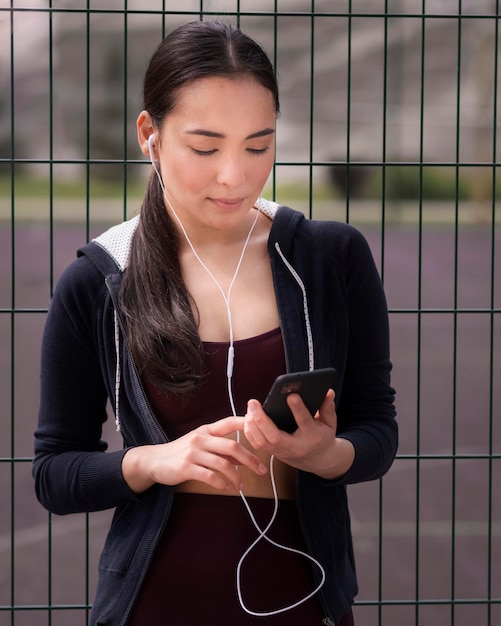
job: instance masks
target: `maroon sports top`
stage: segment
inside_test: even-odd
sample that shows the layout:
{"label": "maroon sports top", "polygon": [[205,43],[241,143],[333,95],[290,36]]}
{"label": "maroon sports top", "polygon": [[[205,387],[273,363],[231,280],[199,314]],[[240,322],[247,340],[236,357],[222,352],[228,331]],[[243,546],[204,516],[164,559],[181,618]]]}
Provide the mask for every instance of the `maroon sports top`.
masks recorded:
{"label": "maroon sports top", "polygon": [[[145,387],[152,407],[162,427],[169,438],[173,439],[181,436],[200,426],[231,415],[232,411],[228,395],[228,387],[226,371],[229,344],[224,342],[204,342],[203,346],[207,375],[203,385],[194,397],[169,396],[146,380]],[[284,351],[280,327],[258,336],[234,342],[234,364],[232,380],[232,387],[237,415],[245,415],[247,402],[251,397],[263,402],[275,378],[286,371]]]}

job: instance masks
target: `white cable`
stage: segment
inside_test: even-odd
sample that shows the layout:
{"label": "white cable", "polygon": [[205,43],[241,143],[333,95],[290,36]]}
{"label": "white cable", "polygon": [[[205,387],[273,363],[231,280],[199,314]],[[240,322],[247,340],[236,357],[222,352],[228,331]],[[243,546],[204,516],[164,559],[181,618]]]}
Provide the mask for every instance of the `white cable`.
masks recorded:
{"label": "white cable", "polygon": [[[237,592],[240,605],[245,612],[251,615],[259,617],[273,616],[293,609],[301,605],[311,598],[321,589],[324,584],[326,577],[325,571],[322,565],[312,556],[300,550],[276,542],[266,535],[270,529],[274,522],[278,511],[278,504],[279,504],[274,473],[274,454],[270,459],[270,474],[274,497],[274,510],[271,518],[264,530],[261,529],[255,518],[244,494],[240,490],[240,495],[247,509],[249,515],[254,525],[259,533],[259,535],[247,549],[239,560],[236,571],[237,585]],[[244,561],[252,550],[262,539],[282,550],[297,554],[302,557],[307,558],[319,568],[321,575],[321,580],[315,589],[303,598],[292,604],[272,611],[264,612],[259,612],[253,611],[246,606],[243,599],[241,587],[241,569]]]}
{"label": "white cable", "polygon": [[[260,527],[242,490],[238,492],[259,535],[245,551],[239,561],[236,569],[237,587],[237,593],[240,605],[245,612],[254,616],[273,616],[293,609],[304,603],[316,594],[324,584],[326,576],[324,568],[315,558],[304,552],[276,542],[270,538],[266,534],[274,523],[278,510],[279,502],[274,471],[274,454],[270,458],[270,477],[274,499],[274,509],[270,520],[263,531]],[[313,591],[303,598],[293,604],[268,612],[255,612],[246,607],[242,596],[241,585],[241,568],[247,556],[262,539],[282,550],[297,554],[313,562],[319,569],[321,573],[321,581]],[[232,380],[234,361],[234,350],[233,327],[230,303],[231,291],[243,260],[244,255],[260,213],[259,203],[256,207],[257,212],[245,241],[232,279],[226,294],[214,275],[201,258],[196,251],[179,217],[169,201],[160,173],[152,158],[151,162],[158,178],[163,194],[169,208],[175,217],[195,257],[211,278],[219,290],[226,304],[229,327],[229,344],[227,366],[228,395],[233,416],[237,416],[232,389]],[[237,441],[240,442],[240,432],[237,431]]]}
{"label": "white cable", "polygon": [[234,350],[233,327],[230,303],[231,291],[243,260],[244,255],[260,213],[259,207],[257,207],[256,215],[254,219],[245,241],[232,279],[226,294],[214,275],[198,254],[188,235],[184,226],[169,200],[159,171],[152,159],[152,164],[157,176],[165,199],[169,208],[174,215],[182,231],[184,236],[192,251],[195,257],[214,282],[221,294],[226,305],[229,324],[229,344],[227,364],[228,393],[230,401],[232,413],[236,416],[236,409],[234,404],[231,383],[234,361]]}

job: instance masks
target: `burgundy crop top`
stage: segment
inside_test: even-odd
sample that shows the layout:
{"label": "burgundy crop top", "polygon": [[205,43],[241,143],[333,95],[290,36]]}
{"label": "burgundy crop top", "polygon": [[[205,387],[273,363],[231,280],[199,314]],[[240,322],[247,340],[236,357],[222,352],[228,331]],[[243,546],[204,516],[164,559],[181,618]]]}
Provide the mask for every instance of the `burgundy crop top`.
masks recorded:
{"label": "burgundy crop top", "polygon": [[[221,342],[203,342],[204,356],[207,372],[207,376],[196,396],[187,398],[167,395],[146,379],[144,383],[151,405],[159,422],[167,435],[171,439],[177,438],[202,425],[231,415],[232,411],[228,397],[227,358],[229,343]],[[245,415],[247,402],[251,397],[263,402],[275,378],[286,371],[284,350],[280,327],[261,335],[234,342],[234,364],[232,382],[232,388],[237,415]]]}

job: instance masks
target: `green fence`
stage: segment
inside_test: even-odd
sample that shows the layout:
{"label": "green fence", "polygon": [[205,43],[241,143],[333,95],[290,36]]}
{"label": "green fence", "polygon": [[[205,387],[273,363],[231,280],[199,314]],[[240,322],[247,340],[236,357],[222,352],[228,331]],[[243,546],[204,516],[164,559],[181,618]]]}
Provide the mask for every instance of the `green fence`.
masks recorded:
{"label": "green fence", "polygon": [[[311,218],[348,220],[362,230],[369,240],[385,284],[390,311],[394,372],[401,437],[398,459],[383,481],[354,486],[349,490],[360,586],[355,613],[357,626],[501,625],[501,263],[498,94],[499,88],[499,2],[495,0],[245,0],[238,1],[82,0],[0,0],[0,407],[2,434],[0,438],[0,625],[86,624],[95,588],[97,561],[111,513],[64,517],[50,516],[35,501],[31,476],[32,434],[36,423],[40,337],[53,288],[63,268],[74,258],[76,248],[95,234],[137,212],[148,167],[137,148],[134,122],[140,106],[140,79],[153,48],[173,25],[194,19],[233,21],[264,44],[278,69],[283,109],[277,132],[277,163],[266,194],[301,210]],[[109,427],[110,447],[122,445]]]}

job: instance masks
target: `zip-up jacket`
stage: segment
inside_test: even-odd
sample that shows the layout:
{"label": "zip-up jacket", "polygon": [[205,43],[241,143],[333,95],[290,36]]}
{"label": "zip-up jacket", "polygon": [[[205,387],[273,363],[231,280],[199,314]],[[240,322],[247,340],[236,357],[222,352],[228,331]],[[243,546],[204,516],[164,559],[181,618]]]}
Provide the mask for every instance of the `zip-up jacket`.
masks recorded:
{"label": "zip-up jacket", "polygon": [[[139,216],[112,228],[79,250],[77,259],[67,268],[58,282],[47,318],[42,347],[41,396],[33,469],[37,497],[48,510],[59,515],[116,508],[99,564],[99,581],[91,617],[92,626],[124,626],[172,507],[173,487],[156,484],[139,496],[131,492],[120,471],[123,457],[129,447],[167,442],[150,406],[123,335],[119,307],[119,289]],[[297,508],[309,554],[319,561],[326,571],[326,581],[319,593],[325,612],[335,624],[352,605],[357,589],[346,489],[347,484],[378,479],[390,468],[396,452],[398,436],[390,374],[388,315],[382,284],[366,240],[358,230],[344,223],[307,220],[300,212],[262,200],[259,208],[273,219],[268,246],[288,372],[332,366],[338,371],[335,386],[339,436],[352,441],[356,457],[350,470],[338,480],[327,480],[303,471],[297,471]],[[124,450],[109,451],[101,436],[109,399],[124,441]]]}

